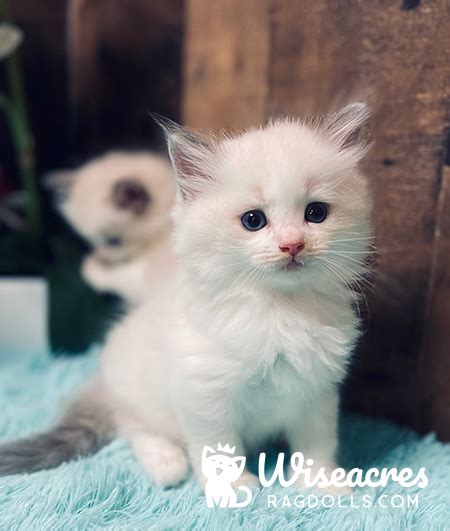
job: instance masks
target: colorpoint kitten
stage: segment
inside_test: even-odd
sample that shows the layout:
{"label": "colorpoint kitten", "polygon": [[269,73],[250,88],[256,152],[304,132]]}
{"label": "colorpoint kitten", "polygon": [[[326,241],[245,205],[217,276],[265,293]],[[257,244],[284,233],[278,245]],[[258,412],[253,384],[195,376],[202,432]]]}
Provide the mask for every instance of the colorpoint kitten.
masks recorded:
{"label": "colorpoint kitten", "polygon": [[[208,140],[172,124],[164,126],[177,178],[177,199],[174,211],[173,253],[164,271],[165,279],[145,304],[130,313],[111,333],[103,351],[100,373],[51,432],[3,447],[0,452],[1,474],[52,467],[73,456],[91,451],[117,432],[128,439],[135,454],[155,483],[167,486],[185,480],[191,467],[202,486],[207,482],[200,468],[203,446],[217,447],[218,442],[236,447],[236,456],[256,450],[264,440],[283,433],[293,451],[303,451],[305,459],[314,458],[314,467],[336,468],[338,392],[359,334],[359,323],[353,307],[355,299],[353,287],[365,272],[365,261],[371,240],[371,202],[365,178],[357,167],[370,143],[365,131],[369,113],[365,104],[355,103],[311,126],[288,118],[232,137]],[[250,485],[256,479],[245,470],[237,483]]]}
{"label": "colorpoint kitten", "polygon": [[169,161],[159,155],[148,153],[112,152],[87,163],[78,169],[52,173],[47,180],[48,186],[55,191],[61,213],[76,231],[91,244],[92,250],[82,262],[82,275],[88,284],[98,291],[116,293],[132,303],[139,303],[145,300],[147,291],[151,289],[152,282],[158,282],[158,273],[165,264],[170,226],[170,210],[174,201],[175,187],[174,176]]}

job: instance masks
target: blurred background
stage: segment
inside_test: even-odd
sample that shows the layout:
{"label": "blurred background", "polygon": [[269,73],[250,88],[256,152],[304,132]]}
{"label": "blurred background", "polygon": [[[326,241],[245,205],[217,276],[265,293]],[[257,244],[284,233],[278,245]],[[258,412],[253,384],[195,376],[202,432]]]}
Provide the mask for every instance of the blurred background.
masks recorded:
{"label": "blurred background", "polygon": [[365,163],[374,188],[377,268],[364,308],[366,330],[344,393],[344,406],[366,414],[387,417],[422,431],[435,430],[441,438],[450,441],[450,5],[449,0],[227,0],[65,0],[0,0],[0,23],[12,23],[21,36],[0,41],[0,275],[45,277],[49,292],[48,328],[53,352],[79,353],[100,339],[120,307],[114,297],[95,294],[79,277],[79,264],[86,247],[54,211],[42,184],[42,176],[55,169],[75,166],[114,147],[163,149],[161,136],[147,114],[154,111],[196,128],[239,128],[258,124],[275,115],[309,115],[325,112],[342,101],[364,97],[373,105],[375,146]]}

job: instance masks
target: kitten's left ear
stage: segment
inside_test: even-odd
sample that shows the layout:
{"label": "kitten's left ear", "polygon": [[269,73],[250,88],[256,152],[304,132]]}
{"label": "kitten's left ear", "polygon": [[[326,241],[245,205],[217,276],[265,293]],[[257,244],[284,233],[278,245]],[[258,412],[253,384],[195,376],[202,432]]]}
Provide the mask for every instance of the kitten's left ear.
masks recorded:
{"label": "kitten's left ear", "polygon": [[362,157],[370,147],[372,140],[372,136],[369,127],[370,110],[367,104],[363,102],[357,102],[348,105],[339,111],[330,115],[325,119],[324,130],[327,135],[340,150],[352,150],[358,159]]}
{"label": "kitten's left ear", "polygon": [[162,127],[166,138],[169,154],[176,174],[178,186],[182,199],[187,201],[193,199],[204,190],[207,185],[212,182],[212,159],[214,148],[207,139],[179,125],[172,121],[157,115],[152,115],[153,119]]}

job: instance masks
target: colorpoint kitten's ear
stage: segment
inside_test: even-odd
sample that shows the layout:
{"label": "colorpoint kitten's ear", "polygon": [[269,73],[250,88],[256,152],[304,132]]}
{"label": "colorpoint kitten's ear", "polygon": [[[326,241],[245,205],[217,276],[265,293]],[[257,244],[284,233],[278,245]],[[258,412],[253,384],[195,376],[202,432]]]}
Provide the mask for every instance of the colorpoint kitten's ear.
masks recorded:
{"label": "colorpoint kitten's ear", "polygon": [[118,209],[127,210],[138,216],[145,212],[151,200],[150,194],[143,184],[135,177],[124,177],[115,183],[112,189],[112,199],[114,204]]}
{"label": "colorpoint kitten's ear", "polygon": [[370,116],[370,110],[367,104],[363,102],[356,102],[348,105],[339,111],[327,117],[324,124],[324,130],[328,137],[342,150],[353,150],[358,159],[362,157],[370,147],[372,139],[371,133],[368,124]]}
{"label": "colorpoint kitten's ear", "polygon": [[186,201],[194,199],[212,180],[211,161],[213,153],[213,146],[203,137],[179,125],[172,121],[157,115],[152,115],[153,119],[162,127],[166,138],[169,154],[176,174],[178,186],[181,196]]}

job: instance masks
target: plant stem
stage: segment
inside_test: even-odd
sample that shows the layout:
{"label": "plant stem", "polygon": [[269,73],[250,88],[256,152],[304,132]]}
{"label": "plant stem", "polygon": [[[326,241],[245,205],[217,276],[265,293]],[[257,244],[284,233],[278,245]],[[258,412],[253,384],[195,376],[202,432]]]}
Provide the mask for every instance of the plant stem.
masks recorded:
{"label": "plant stem", "polygon": [[[22,187],[26,190],[28,198],[27,209],[27,218],[30,231],[36,238],[40,237],[42,229],[40,199],[35,170],[34,142],[28,122],[25,93],[18,50],[12,55],[6,59],[6,70],[10,94],[9,99],[2,95],[2,106],[7,115],[16,152]],[[0,15],[3,20],[7,20],[6,4],[5,0],[0,0]]]}

